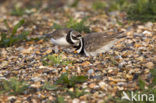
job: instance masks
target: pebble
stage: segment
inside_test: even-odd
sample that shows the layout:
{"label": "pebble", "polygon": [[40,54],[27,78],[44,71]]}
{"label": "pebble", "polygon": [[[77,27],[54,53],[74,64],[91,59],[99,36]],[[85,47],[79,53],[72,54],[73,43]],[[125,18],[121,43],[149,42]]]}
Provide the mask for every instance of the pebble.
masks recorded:
{"label": "pebble", "polygon": [[88,72],[89,76],[90,75],[94,73],[94,70],[93,69],[89,69]]}
{"label": "pebble", "polygon": [[134,33],[134,37],[140,36],[138,37],[143,37],[145,35],[142,33]]}
{"label": "pebble", "polygon": [[146,67],[150,69],[153,69],[154,65],[153,62],[149,62],[145,64]]}
{"label": "pebble", "polygon": [[0,76],[0,80],[7,80],[7,78],[2,76]]}
{"label": "pebble", "polygon": [[118,88],[117,86],[118,90],[121,90],[119,91],[124,90],[124,87],[122,87],[118,86]]}
{"label": "pebble", "polygon": [[31,53],[31,52],[33,49],[33,47],[30,47],[26,49],[25,48],[21,50],[22,53],[27,54]]}
{"label": "pebble", "polygon": [[79,67],[77,67],[77,71],[80,75],[81,71],[81,68]]}
{"label": "pebble", "polygon": [[37,82],[43,80],[39,77],[32,77],[31,80],[34,80],[32,81]]}
{"label": "pebble", "polygon": [[127,63],[124,61],[118,64],[119,69],[120,68],[123,68]]}
{"label": "pebble", "polygon": [[82,101],[79,103],[88,103],[86,101]]}
{"label": "pebble", "polygon": [[127,83],[123,82],[118,82],[117,85],[122,86],[120,85],[125,85]]}
{"label": "pebble", "polygon": [[97,103],[104,103],[104,100],[98,100]]}
{"label": "pebble", "polygon": [[106,83],[101,81],[100,83],[99,81],[99,86],[103,89],[107,88],[107,84]]}
{"label": "pebble", "polygon": [[144,31],[143,34],[147,34],[149,36],[153,36],[150,34],[153,34],[149,31]]}
{"label": "pebble", "polygon": [[95,83],[91,83],[90,85],[89,83],[89,88],[93,88],[97,85]]}
{"label": "pebble", "polygon": [[[98,103],[105,102],[105,97],[109,98],[110,95],[115,97],[118,90],[132,90],[132,89],[136,90],[137,86],[136,87],[138,77],[143,76],[145,77],[141,79],[145,79],[150,78],[147,82],[151,81],[150,71],[154,66],[156,59],[150,59],[153,57],[152,50],[155,49],[155,42],[156,38],[152,37],[155,31],[155,24],[151,22],[144,24],[131,23],[129,24],[126,20],[122,21],[124,17],[120,18],[123,14],[119,12],[112,12],[109,17],[107,14],[98,14],[98,12],[95,12],[96,15],[92,16],[87,20],[86,24],[90,26],[91,31],[105,32],[106,30],[112,33],[120,31],[124,31],[123,35],[127,36],[118,41],[112,49],[106,53],[101,54],[96,57],[87,57],[78,55],[68,52],[73,50],[69,48],[55,48],[55,46],[46,41],[41,40],[37,42],[27,42],[21,43],[17,46],[13,46],[5,48],[0,48],[0,62],[0,79],[7,79],[16,76],[22,80],[27,80],[30,84],[31,91],[25,91],[24,95],[18,95],[10,101],[5,102],[15,102],[14,100],[18,101],[18,98],[21,102],[26,100],[25,98],[31,97],[26,101],[31,103],[31,101],[35,103],[40,102],[46,103],[47,102],[51,102],[56,100],[57,95],[64,96],[65,101],[69,102],[78,103]],[[36,14],[34,11],[34,15],[26,15],[25,19],[29,21],[32,17],[32,25],[26,25],[19,29],[20,31],[24,29],[33,31],[33,35],[30,35],[30,38],[36,34],[38,35],[46,33],[54,23],[54,22],[62,25],[69,20],[63,13],[56,12],[58,13],[53,12],[54,15],[51,15],[44,13],[44,17],[41,16],[43,12],[37,12]],[[84,92],[88,92],[86,94],[77,98],[72,98],[68,95],[62,95],[68,90],[61,87],[64,85],[57,85],[61,88],[56,91],[51,91],[40,89],[44,84],[45,82],[49,82],[55,84],[60,76],[63,72],[68,72],[69,78],[75,75],[89,75],[88,80],[81,84],[79,83],[76,84],[76,88],[84,89]],[[43,66],[42,57],[56,53],[59,55],[62,53],[62,59],[68,59],[74,61],[72,65],[63,66],[57,65],[59,66]],[[68,10],[64,12],[68,14],[76,14],[76,18],[80,21],[85,15],[90,15],[94,14],[94,11],[88,12],[88,5],[85,4],[85,0],[80,0],[76,8],[71,8],[67,6]],[[13,28],[12,22],[17,21],[18,18],[8,15],[0,13],[0,21],[4,21],[3,18],[7,19],[10,27]],[[120,26],[117,24],[118,20],[125,25]],[[74,88],[70,86],[69,90],[74,92]],[[45,5],[43,1],[43,7],[48,6],[48,1]],[[11,97],[4,94],[4,98]],[[78,12],[77,13],[77,8],[80,8]],[[83,4],[86,8],[82,8]],[[0,27],[3,30],[2,26],[3,22]],[[66,51],[65,55],[62,51]],[[1,67],[5,67],[2,70]],[[92,5],[92,1],[91,3],[90,8]],[[110,60],[112,56],[112,60]]]}
{"label": "pebble", "polygon": [[137,59],[138,60],[142,62],[143,62],[144,58],[145,57],[141,56],[135,59]]}
{"label": "pebble", "polygon": [[103,76],[101,75],[97,75],[89,77],[92,79],[101,80],[103,79]]}
{"label": "pebble", "polygon": [[70,68],[67,66],[64,68],[67,70]]}
{"label": "pebble", "polygon": [[82,86],[83,88],[87,88],[88,87],[87,84],[89,83],[83,83]]}
{"label": "pebble", "polygon": [[150,28],[154,25],[153,24],[152,22],[148,22],[144,25],[148,28]]}
{"label": "pebble", "polygon": [[33,99],[32,100],[31,99],[32,103],[38,103],[37,100]]}
{"label": "pebble", "polygon": [[80,100],[76,98],[74,99],[73,99],[72,103],[80,103]]}
{"label": "pebble", "polygon": [[7,51],[4,49],[2,49],[0,53],[0,56],[5,57],[7,56]]}
{"label": "pebble", "polygon": [[1,69],[2,68],[8,65],[8,61],[3,61],[0,65]]}

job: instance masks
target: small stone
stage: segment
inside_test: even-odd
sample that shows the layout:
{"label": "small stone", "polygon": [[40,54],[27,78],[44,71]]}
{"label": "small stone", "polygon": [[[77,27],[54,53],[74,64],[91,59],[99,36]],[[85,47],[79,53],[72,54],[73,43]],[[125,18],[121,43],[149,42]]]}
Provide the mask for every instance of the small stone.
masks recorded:
{"label": "small stone", "polygon": [[136,59],[142,62],[144,59],[144,57],[142,56],[141,56]]}
{"label": "small stone", "polygon": [[91,88],[93,88],[97,85],[94,83],[93,83],[89,84],[90,89]]}
{"label": "small stone", "polygon": [[54,97],[53,96],[49,96],[49,100],[53,101],[54,99]]}
{"label": "small stone", "polygon": [[115,16],[119,15],[119,11],[113,11],[108,13],[110,14],[108,15]]}
{"label": "small stone", "polygon": [[36,82],[41,80],[41,78],[37,77],[33,77],[30,79]]}
{"label": "small stone", "polygon": [[1,69],[2,68],[8,65],[8,61],[3,61],[0,65]]}
{"label": "small stone", "polygon": [[32,100],[31,99],[32,103],[37,103],[37,100],[33,99]]}
{"label": "small stone", "polygon": [[6,57],[7,55],[7,51],[4,49],[2,49],[0,55],[2,55],[2,57]]}
{"label": "small stone", "polygon": [[151,22],[147,22],[145,25],[146,27],[151,28],[153,25],[153,23]]}
{"label": "small stone", "polygon": [[[23,103],[30,103],[27,101],[23,101]],[[16,103],[20,103],[21,102],[17,100]],[[34,102],[32,103],[36,103],[38,102]]]}
{"label": "small stone", "polygon": [[[0,80],[7,80],[7,78],[6,77],[0,76]],[[1,75],[1,74],[0,73],[0,75]]]}
{"label": "small stone", "polygon": [[94,70],[93,69],[89,69],[88,72],[89,75],[94,73]]}
{"label": "small stone", "polygon": [[31,53],[31,52],[33,49],[33,47],[30,47],[26,49],[23,49],[21,52],[25,54],[27,54]]}
{"label": "small stone", "polygon": [[104,103],[104,100],[98,100],[97,103]]}
{"label": "small stone", "polygon": [[87,88],[87,83],[83,83],[82,86],[83,88]]}
{"label": "small stone", "polygon": [[64,73],[67,71],[66,68],[63,68],[62,71]]}
{"label": "small stone", "polygon": [[126,84],[125,82],[118,82],[117,84],[118,86],[122,86]]}
{"label": "small stone", "polygon": [[155,65],[151,62],[149,62],[145,64],[146,67],[150,69],[152,69],[154,66]]}
{"label": "small stone", "polygon": [[40,69],[42,69],[46,68],[46,66],[39,66]]}
{"label": "small stone", "polygon": [[110,67],[109,69],[108,67],[108,73],[112,73],[113,71],[114,70]]}
{"label": "small stone", "polygon": [[[86,95],[80,96],[79,100],[80,99],[81,100],[87,100],[87,96]],[[89,92],[88,91],[88,93],[89,93]]]}
{"label": "small stone", "polygon": [[98,97],[99,95],[98,91],[97,93],[96,91],[93,95],[94,97]]}
{"label": "small stone", "polygon": [[133,46],[137,48],[141,47],[141,45],[136,43],[136,44]]}
{"label": "small stone", "polygon": [[145,69],[145,73],[147,74],[151,71],[149,69]]}
{"label": "small stone", "polygon": [[40,88],[41,87],[41,83],[39,82],[34,82],[36,83],[29,85],[33,88]]}
{"label": "small stone", "polygon": [[119,68],[123,68],[126,64],[126,62],[124,61],[118,64],[118,66]]}
{"label": "small stone", "polygon": [[103,82],[99,82],[99,86],[103,89],[105,89],[107,85],[105,85],[107,84]]}
{"label": "small stone", "polygon": [[134,37],[143,37],[145,35],[142,33],[134,33]]}
{"label": "small stone", "polygon": [[91,63],[88,61],[85,62],[80,65],[85,66],[87,66]]}
{"label": "small stone", "polygon": [[79,103],[88,103],[86,101],[82,101]]}
{"label": "small stone", "polygon": [[50,49],[49,49],[45,52],[48,54],[49,54],[53,51]]}
{"label": "small stone", "polygon": [[79,103],[80,101],[80,100],[76,98],[74,99],[73,99],[72,103]]}
{"label": "small stone", "polygon": [[89,78],[93,79],[100,80],[104,77],[101,75],[96,75]]}
{"label": "small stone", "polygon": [[124,87],[119,87],[118,85],[118,88],[117,86],[118,90],[124,90]]}
{"label": "small stone", "polygon": [[143,34],[147,36],[152,36],[152,33],[149,31],[144,31]]}
{"label": "small stone", "polygon": [[126,78],[129,80],[132,80],[133,78],[133,76],[129,74],[126,74]]}
{"label": "small stone", "polygon": [[94,27],[93,26],[92,31],[97,32],[102,32],[102,28],[98,27]]}
{"label": "small stone", "polygon": [[74,90],[74,88],[70,88],[69,91],[73,92]]}
{"label": "small stone", "polygon": [[156,56],[153,57],[154,62],[156,62]]}
{"label": "small stone", "polygon": [[81,68],[79,67],[78,66],[77,71],[80,75],[81,71]]}
{"label": "small stone", "polygon": [[67,66],[64,68],[67,70],[70,68]]}
{"label": "small stone", "polygon": [[129,36],[133,35],[133,31],[130,31],[125,34],[128,36]]}

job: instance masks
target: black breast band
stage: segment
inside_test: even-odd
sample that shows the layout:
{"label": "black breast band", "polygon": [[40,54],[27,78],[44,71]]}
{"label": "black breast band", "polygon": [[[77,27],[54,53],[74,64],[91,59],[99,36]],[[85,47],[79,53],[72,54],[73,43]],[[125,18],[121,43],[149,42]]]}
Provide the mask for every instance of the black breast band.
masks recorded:
{"label": "black breast band", "polygon": [[74,44],[72,41],[70,35],[71,37],[71,34],[72,30],[70,30],[67,35],[66,38],[67,42],[71,43],[69,44]]}

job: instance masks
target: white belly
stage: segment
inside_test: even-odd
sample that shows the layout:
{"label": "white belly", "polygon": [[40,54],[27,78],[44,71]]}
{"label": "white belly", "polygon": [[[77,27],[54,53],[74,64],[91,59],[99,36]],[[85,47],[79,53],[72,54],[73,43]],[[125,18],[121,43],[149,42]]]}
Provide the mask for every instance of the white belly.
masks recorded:
{"label": "white belly", "polygon": [[65,38],[55,39],[51,38],[51,42],[56,45],[65,46],[69,46],[70,45],[66,40]]}

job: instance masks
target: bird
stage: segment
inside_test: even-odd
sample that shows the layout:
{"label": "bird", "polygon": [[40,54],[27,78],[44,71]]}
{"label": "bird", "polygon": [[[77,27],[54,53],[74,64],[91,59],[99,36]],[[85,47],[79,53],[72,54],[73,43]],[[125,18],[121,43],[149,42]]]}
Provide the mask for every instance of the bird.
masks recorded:
{"label": "bird", "polygon": [[104,53],[108,51],[114,46],[115,42],[116,42],[121,38],[125,36],[121,35],[118,35],[121,33],[115,34],[99,33],[90,33],[86,34],[86,36],[82,37],[79,38],[80,42],[79,40],[79,45],[75,45],[74,48],[76,48],[76,52],[80,54],[83,54],[87,56],[97,56],[97,54],[102,53]]}
{"label": "bird", "polygon": [[51,37],[50,41],[54,44],[60,46],[69,46],[74,44],[74,45],[79,43],[79,39],[81,36],[82,35],[78,32],[72,29],[68,28],[65,28],[56,30],[52,33],[51,32]]}

